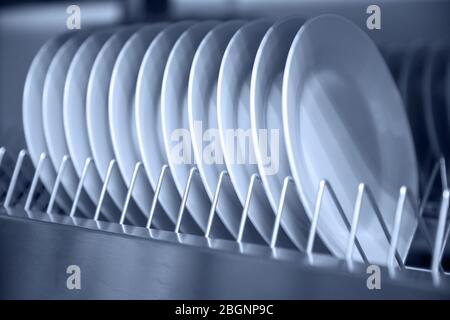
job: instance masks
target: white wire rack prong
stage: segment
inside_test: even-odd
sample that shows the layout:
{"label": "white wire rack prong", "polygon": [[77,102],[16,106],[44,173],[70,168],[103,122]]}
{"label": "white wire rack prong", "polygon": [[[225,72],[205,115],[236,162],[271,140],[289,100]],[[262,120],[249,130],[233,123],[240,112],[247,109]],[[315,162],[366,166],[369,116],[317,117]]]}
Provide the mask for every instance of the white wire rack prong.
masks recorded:
{"label": "white wire rack prong", "polygon": [[51,214],[53,210],[53,208],[59,188],[61,180],[67,166],[67,163],[70,158],[69,155],[64,155],[60,164],[56,178],[51,194],[49,202],[46,211],[47,214]]}
{"label": "white wire rack prong", "polygon": [[351,227],[350,232],[348,239],[345,255],[345,258],[348,264],[352,263],[353,257],[353,251],[359,220],[362,205],[363,195],[364,197],[365,184],[361,183],[358,185],[358,189],[357,196],[355,202],[353,211]]}
{"label": "white wire rack prong", "polygon": [[251,177],[247,193],[241,218],[239,226],[238,233],[236,241],[241,244],[243,238],[245,227],[246,221],[247,219],[250,206],[253,192],[255,183],[257,180],[261,181],[260,177],[257,173],[253,173]]}
{"label": "white wire rack prong", "polygon": [[[447,176],[446,163],[445,158],[441,157],[436,163],[432,169],[430,176],[427,181],[425,185],[424,193],[419,206],[419,209],[415,211],[418,222],[418,226],[425,238],[427,244],[433,255],[435,245],[423,218],[423,214],[429,201],[430,196],[438,174],[439,172],[441,186],[444,193],[448,188],[448,183]],[[448,237],[448,233],[450,233],[450,228],[448,228],[447,233],[443,240],[444,242],[440,255],[438,266],[439,270],[444,274],[444,269],[442,265],[442,260],[445,247]],[[407,195],[412,203],[415,201],[415,200],[409,191]],[[445,197],[442,197],[441,202],[441,209],[443,204],[442,200]]]}
{"label": "white wire rack prong", "polygon": [[289,185],[294,182],[293,178],[290,176],[284,178],[283,183],[282,191],[280,195],[279,205],[276,212],[274,224],[271,237],[270,244],[271,249],[275,249],[278,237],[281,219],[282,215],[285,205],[286,196],[288,189]]}
{"label": "white wire rack prong", "polygon": [[137,178],[139,173],[142,166],[142,162],[138,161],[135,165],[131,180],[128,189],[124,205],[121,214],[119,222],[120,225],[123,225],[125,221],[127,210],[128,212],[128,207],[131,200],[132,195]]}
{"label": "white wire rack prong", "polygon": [[27,154],[26,150],[22,149],[19,153],[17,159],[14,169],[13,174],[10,181],[5,199],[4,204],[4,208],[9,208],[11,203],[11,202],[15,189],[18,179],[19,175],[21,171],[24,159]]}
{"label": "white wire rack prong", "polygon": [[[354,223],[354,236],[352,236],[352,225],[349,221],[339,201],[333,188],[327,180],[324,179],[319,182],[318,192],[317,193],[315,207],[311,223],[306,249],[306,253],[311,256],[313,249],[314,241],[317,234],[318,221],[322,206],[324,192],[327,190],[330,195],[332,200],[335,205],[338,212],[346,227],[349,232],[349,239],[347,247],[355,245],[364,263],[368,264],[368,260],[366,255],[356,235],[357,227],[357,223]],[[361,188],[361,183],[360,186],[360,191],[363,195],[367,188],[365,187]],[[359,216],[359,211],[357,213]]]}
{"label": "white wire rack prong", "polygon": [[444,157],[441,157],[439,160],[439,164],[441,177],[442,187],[443,190],[447,190],[448,188],[447,170],[446,167],[446,161]]}
{"label": "white wire rack prong", "polygon": [[313,250],[314,242],[317,230],[318,220],[321,208],[322,202],[322,200],[326,186],[326,182],[327,181],[323,180],[319,183],[318,191],[316,195],[316,199],[315,204],[313,216],[311,222],[310,231],[308,237],[306,249],[306,254],[311,255]]}
{"label": "white wire rack prong", "polygon": [[75,196],[72,205],[69,216],[74,218],[77,209],[79,200],[84,184],[88,171],[90,167],[94,160],[90,157],[88,157],[85,162],[79,182],[77,188]]}
{"label": "white wire rack prong", "polygon": [[164,179],[167,175],[168,174],[170,174],[169,166],[166,164],[162,166],[160,173],[155,191],[151,205],[150,211],[149,212],[149,216],[146,224],[146,228],[150,230],[151,226],[156,207],[159,200],[159,196],[161,191]]}
{"label": "white wire rack prong", "polygon": [[[367,185],[364,189],[365,195],[367,195],[367,199],[369,200],[369,203],[374,211],[378,221],[381,227],[385,237],[388,243],[391,244],[391,235],[381,212],[381,211],[378,206],[374,196],[371,190]],[[396,248],[395,249],[395,256],[398,263],[401,268],[405,267],[403,261]],[[416,212],[416,202],[412,200],[410,202]],[[400,188],[400,197],[403,191],[404,193],[405,191],[405,197],[408,193],[406,189],[402,191],[402,188]],[[403,206],[402,209],[403,211]]]}
{"label": "white wire rack prong", "polygon": [[37,165],[33,176],[32,181],[26,200],[24,207],[25,210],[30,210],[32,202],[33,197],[34,199],[35,192],[40,176],[42,168],[45,162],[48,158],[47,159],[47,154],[44,152],[40,154],[39,160]]}
{"label": "white wire rack prong", "polygon": [[[397,248],[400,231],[401,223],[404,210],[405,202],[407,198],[408,189],[404,185],[400,189],[394,219],[394,224],[387,259],[387,264],[388,268],[390,268],[392,272],[395,265],[394,261],[397,253]],[[402,260],[398,258],[397,261],[402,269],[404,266]]]}
{"label": "white wire rack prong", "polygon": [[450,195],[449,189],[445,189],[442,194],[442,199],[439,212],[439,215],[437,228],[432,257],[431,271],[433,276],[434,282],[437,284],[439,280],[440,274],[442,272],[441,265],[441,252],[444,245],[445,247],[444,238],[445,228],[448,214]]}
{"label": "white wire rack prong", "polygon": [[175,226],[174,233],[179,233],[183,216],[183,215],[185,211],[187,201],[191,187],[193,178],[195,174],[198,174],[198,170],[196,166],[194,166],[190,169],[189,173],[181,203],[179,211],[177,220]]}
{"label": "white wire rack prong", "polygon": [[448,224],[443,241],[443,243],[440,255],[440,260],[442,261],[444,253],[444,251],[448,242],[449,237],[450,233],[450,224]]}
{"label": "white wire rack prong", "polygon": [[97,206],[94,215],[93,220],[98,221],[101,211],[103,203],[105,198],[109,183],[110,182],[114,167],[116,166],[116,160],[112,159],[109,163],[104,181]]}
{"label": "white wire rack prong", "polygon": [[219,178],[214,195],[213,200],[209,214],[205,233],[204,237],[209,238],[210,234],[214,217],[218,203],[220,195],[224,181],[224,177],[229,177],[228,173],[225,169],[220,173]]}

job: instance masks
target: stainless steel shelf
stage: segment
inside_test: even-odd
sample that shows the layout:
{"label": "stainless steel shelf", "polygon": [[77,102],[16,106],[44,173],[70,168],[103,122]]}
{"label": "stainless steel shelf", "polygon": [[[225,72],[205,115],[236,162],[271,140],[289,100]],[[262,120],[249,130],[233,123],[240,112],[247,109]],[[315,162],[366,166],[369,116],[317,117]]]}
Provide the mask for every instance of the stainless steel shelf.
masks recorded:
{"label": "stainless steel shelf", "polygon": [[[391,276],[386,268],[381,268],[381,290],[368,290],[366,283],[368,276],[364,265],[356,263],[350,271],[346,263],[326,255],[316,254],[308,256],[301,252],[285,249],[273,250],[264,246],[248,244],[238,244],[232,241],[207,239],[199,236],[177,234],[140,227],[124,226],[107,222],[96,223],[91,220],[37,212],[27,212],[17,209],[1,209],[0,217],[0,299],[43,299],[47,298],[80,299],[286,299],[312,299],[316,298],[363,299],[395,298],[408,299],[450,299],[450,282],[446,278],[437,288],[433,284],[430,273],[412,270],[404,270]],[[66,289],[67,267],[74,264],[81,266],[81,290],[70,290]]]}

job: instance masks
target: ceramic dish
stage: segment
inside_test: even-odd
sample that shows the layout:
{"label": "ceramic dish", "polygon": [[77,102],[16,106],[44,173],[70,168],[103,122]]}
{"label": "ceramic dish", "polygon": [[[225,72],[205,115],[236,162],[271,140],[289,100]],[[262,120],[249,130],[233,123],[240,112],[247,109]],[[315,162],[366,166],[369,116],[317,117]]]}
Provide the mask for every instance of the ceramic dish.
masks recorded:
{"label": "ceramic dish", "polygon": [[[219,137],[214,135],[217,130],[217,82],[221,61],[225,50],[230,40],[237,30],[243,25],[243,21],[230,21],[219,25],[210,31],[201,42],[195,54],[190,71],[188,90],[188,106],[189,126],[192,142],[194,158],[207,193],[212,203],[221,172],[226,169],[220,144]],[[242,207],[232,187],[224,187],[217,205],[217,212],[222,221],[233,236],[237,238]],[[207,151],[212,145],[212,150]]]}
{"label": "ceramic dish", "polygon": [[[108,110],[109,124],[113,147],[115,156],[123,178],[128,187],[130,186],[135,168],[136,163],[141,161],[137,142],[135,122],[135,99],[136,83],[140,66],[146,50],[155,38],[168,24],[162,23],[155,23],[141,28],[134,34],[130,38],[125,44],[119,54],[115,63],[111,78],[108,101]],[[132,192],[133,198],[145,216],[149,215],[151,204],[153,198],[154,192],[148,180],[147,175],[145,173],[138,175]],[[153,221],[156,227],[163,229],[167,229],[171,227],[167,220],[167,216],[163,214],[155,214]]]}
{"label": "ceramic dish", "polygon": [[[161,89],[163,76],[168,57],[176,41],[180,36],[193,22],[189,21],[175,23],[162,31],[152,42],[145,54],[138,75],[136,89],[135,114],[137,137],[140,154],[152,187],[156,189],[161,172],[162,167],[168,163],[163,143],[161,124]],[[171,175],[167,175],[164,181],[163,190],[160,194],[160,202],[165,211],[174,223],[177,218],[181,200]]]}
{"label": "ceramic dish", "polygon": [[[73,36],[58,50],[49,67],[46,77],[43,92],[43,102],[42,117],[45,137],[50,157],[56,171],[59,170],[61,164],[64,156],[69,155],[69,151],[66,143],[63,119],[63,101],[64,89],[67,73],[73,58],[79,48],[85,40],[89,33],[85,32],[81,32]],[[72,161],[67,161],[63,175],[61,177],[61,183],[71,199],[73,200],[75,195],[78,183],[78,177],[74,168]],[[78,206],[84,215],[91,216],[95,210],[95,206],[86,194],[81,193]]]}
{"label": "ceramic dish", "polygon": [[[304,22],[304,18],[295,16],[280,21],[273,25],[264,36],[257,52],[251,76],[250,101],[251,129],[252,139],[259,172],[263,185],[272,208],[272,216],[278,210],[284,179],[291,174],[284,142],[282,125],[281,108],[282,103],[281,94],[282,79],[287,55],[294,37]],[[281,223],[292,242],[301,250],[305,249],[309,230],[309,221],[295,192],[290,192],[286,198]]]}
{"label": "ceramic dish", "polygon": [[[115,62],[123,46],[126,42],[139,28],[139,26],[130,26],[119,30],[107,40],[100,50],[93,64],[89,77],[86,100],[86,122],[90,148],[95,164],[103,184],[105,181],[109,164],[115,157],[110,134],[108,116],[108,98],[110,81]],[[107,186],[108,193],[113,201],[121,211],[125,201],[127,191],[127,187],[119,172],[114,171]],[[131,199],[128,217],[133,223],[137,223],[139,218],[144,216],[137,207],[134,201]]]}
{"label": "ceramic dish", "polygon": [[[42,152],[48,154],[48,149],[46,144],[42,119],[42,98],[45,79],[48,69],[53,58],[59,49],[69,38],[68,33],[50,40],[45,44],[42,47],[36,55],[30,67],[25,81],[23,99],[23,124],[25,137],[27,145],[27,149],[35,167],[37,166]],[[43,184],[49,193],[52,191],[56,176],[56,172],[52,164],[47,164],[42,167],[40,175]],[[65,191],[61,190],[56,200],[57,204],[65,211],[70,210],[71,202]]]}
{"label": "ceramic dish", "polygon": [[[258,172],[250,134],[250,82],[252,69],[257,50],[264,35],[273,23],[269,20],[256,20],[241,27],[231,39],[224,53],[219,73],[217,91],[217,118],[221,144],[227,169],[235,191],[242,205],[244,207],[252,175]],[[264,240],[269,244],[273,226],[273,219],[272,210],[263,189],[255,187],[252,194],[252,204],[249,209],[249,217]],[[241,136],[236,135],[240,132]]]}
{"label": "ceramic dish", "polygon": [[[400,95],[380,53],[367,35],[353,24],[341,17],[330,15],[324,15],[308,21],[297,34],[288,55],[283,81],[283,119],[285,138],[291,170],[303,203],[309,216],[313,215],[318,187],[321,180],[326,179],[332,186],[346,216],[351,222],[356,197],[360,183],[364,183],[371,191],[389,230],[392,230],[400,187],[407,186],[414,199],[418,193],[418,173],[412,136]],[[386,264],[389,244],[371,206],[364,200],[359,218],[357,237],[370,263]],[[323,196],[321,215],[318,222],[318,230],[329,249],[338,257],[345,257],[349,232],[329,196]],[[417,226],[417,219],[410,203],[406,202],[402,217],[397,249],[403,260],[406,256]],[[362,259],[357,250],[353,249],[353,259]]]}
{"label": "ceramic dish", "polygon": [[[180,196],[183,196],[188,179],[189,173],[194,164],[189,133],[187,102],[187,96],[189,73],[194,55],[198,46],[204,37],[217,23],[213,21],[207,21],[198,23],[186,30],[176,42],[169,56],[164,72],[161,93],[161,125],[163,136],[165,150],[171,173]],[[192,181],[189,196],[187,199],[186,206],[192,217],[203,233],[206,229],[208,216],[211,204],[202,184],[199,178],[195,176]]]}
{"label": "ceramic dish", "polygon": [[[87,38],[76,53],[73,58],[67,74],[64,91],[63,106],[63,115],[65,135],[69,152],[79,179],[81,177],[86,161],[91,156],[86,120],[86,97],[89,75],[96,57],[103,45],[112,34],[113,30],[96,32]],[[84,182],[84,187],[88,196],[97,206],[102,188],[102,181],[95,166],[92,166],[87,173]],[[116,221],[119,216],[119,212],[116,206],[112,202],[108,197],[103,203],[104,212],[109,220]]]}

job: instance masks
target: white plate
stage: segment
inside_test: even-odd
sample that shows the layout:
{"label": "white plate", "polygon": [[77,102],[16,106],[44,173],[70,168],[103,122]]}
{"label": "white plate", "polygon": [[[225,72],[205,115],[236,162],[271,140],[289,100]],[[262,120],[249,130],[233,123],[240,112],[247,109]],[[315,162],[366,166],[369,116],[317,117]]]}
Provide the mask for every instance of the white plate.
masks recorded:
{"label": "white plate", "polygon": [[[49,66],[53,58],[59,49],[69,38],[69,34],[65,34],[54,38],[44,44],[36,55],[28,71],[24,86],[23,103],[23,124],[25,137],[27,144],[27,150],[36,168],[42,152],[49,153],[45,139],[42,118],[42,98],[45,79]],[[40,175],[42,181],[49,194],[52,190],[56,177],[56,173],[52,164],[47,164],[42,167]],[[59,190],[61,191],[56,199],[57,203],[63,210],[67,211],[71,208],[70,200],[64,190]]]}
{"label": "white plate", "polygon": [[[195,54],[189,75],[188,96],[188,105],[189,127],[192,140],[192,148],[201,179],[212,203],[221,172],[226,169],[220,144],[219,136],[207,136],[207,132],[212,129],[217,131],[217,81],[223,54],[230,40],[236,32],[245,22],[237,20],[223,23],[212,29],[201,42]],[[233,236],[237,237],[240,219],[242,214],[242,207],[231,185],[224,183],[221,191],[220,200],[217,205],[217,212],[222,221]],[[206,151],[210,143],[214,143],[217,148],[214,153],[218,158],[205,159],[204,156],[211,154]]]}
{"label": "white plate", "polygon": [[[86,116],[87,130],[91,151],[95,164],[103,183],[104,183],[110,161],[115,158],[109,127],[108,112],[108,100],[110,81],[115,62],[123,46],[130,37],[138,30],[139,26],[130,26],[117,31],[113,36],[108,39],[99,52],[91,69],[87,90],[86,107]],[[119,172],[114,171],[107,186],[108,193],[118,208],[122,209],[125,201],[127,191],[127,187]],[[127,215],[132,223],[136,223],[136,217],[142,216],[134,201],[130,201],[129,213]]]}
{"label": "white plate", "polygon": [[[45,81],[43,93],[43,108],[42,112],[44,132],[50,157],[56,171],[58,170],[62,162],[63,157],[69,154],[69,152],[65,138],[63,119],[63,99],[65,82],[68,70],[73,57],[81,45],[89,34],[85,32],[80,32],[72,37],[58,50],[49,67]],[[69,160],[66,164],[65,170],[61,178],[61,183],[72,200],[75,195],[78,183],[78,178],[72,162]],[[79,197],[79,208],[86,216],[92,216],[94,212],[95,208],[93,204],[84,192]]]}
{"label": "white plate", "polygon": [[[404,184],[416,198],[418,191],[418,176],[415,152],[410,129],[400,95],[386,66],[376,47],[365,33],[343,18],[331,15],[324,15],[307,22],[296,35],[287,60],[283,83],[283,121],[290,166],[300,195],[309,216],[313,214],[319,182],[324,178],[331,183],[347,217],[351,221],[359,184],[363,182],[370,188],[387,225],[391,233],[400,187]],[[372,208],[365,200],[360,215],[357,236],[370,263],[386,264],[389,245]],[[329,196],[324,196],[318,230],[326,244],[337,257],[344,257],[347,245],[348,231]],[[416,217],[408,201],[403,214],[398,245],[400,257],[405,258],[417,225]],[[361,258],[355,248],[353,258]]]}
{"label": "white plate", "polygon": [[[281,92],[282,80],[286,58],[294,36],[303,24],[304,19],[300,17],[290,17],[275,24],[267,31],[259,47],[252,72],[250,95],[251,125],[252,141],[262,182],[274,214],[278,208],[284,179],[291,175],[283,135],[281,108],[282,104]],[[288,236],[299,249],[305,249],[309,228],[309,222],[303,210],[300,201],[294,192],[289,192],[286,197],[281,223]]]}
{"label": "white plate", "polygon": [[[161,124],[161,106],[160,104],[162,80],[168,57],[176,41],[185,30],[194,23],[190,21],[175,23],[162,31],[152,42],[145,54],[138,74],[136,89],[136,101],[135,106],[137,135],[140,154],[152,187],[156,189],[162,167],[168,163],[163,143]],[[181,200],[172,177],[169,173],[165,178],[159,198],[160,203],[173,222],[176,222]]]}
{"label": "white plate", "polygon": [[[243,21],[236,20],[227,22],[219,25],[210,31],[201,42],[196,52],[191,66],[188,89],[188,105],[189,127],[191,135],[194,157],[202,180],[209,197],[212,202],[221,172],[226,169],[220,146],[220,137],[209,130],[217,130],[217,81],[223,54],[231,38],[242,25]],[[233,236],[237,238],[242,211],[242,207],[233,189],[224,187],[217,205],[217,212],[222,221]],[[215,144],[217,150],[208,152],[209,144]],[[210,137],[207,132],[212,133]]]}
{"label": "white plate", "polygon": [[[273,22],[269,20],[259,20],[247,24],[240,28],[231,39],[224,53],[219,73],[217,89],[217,119],[221,145],[224,155],[226,166],[235,191],[243,207],[244,206],[252,175],[258,172],[250,136],[250,86],[251,72],[258,47],[263,37]],[[273,226],[272,209],[262,188],[255,188],[252,197],[252,204],[249,209],[249,217],[265,241],[269,243]],[[230,134],[237,132],[241,129],[246,138],[229,139]],[[223,187],[229,187],[228,183]]]}
{"label": "white plate", "polygon": [[[213,21],[204,21],[196,24],[183,33],[174,46],[169,56],[164,72],[161,95],[161,112],[162,130],[165,150],[169,164],[170,169],[179,193],[182,197],[184,193],[190,170],[193,166],[193,156],[191,150],[191,141],[180,136],[176,133],[183,133],[188,135],[189,129],[187,103],[187,96],[189,73],[193,58],[200,42],[204,37],[217,23]],[[190,192],[187,201],[186,206],[197,224],[205,232],[209,212],[211,204],[200,180],[196,178],[192,180]],[[181,149],[186,150],[185,159],[179,159],[180,154],[176,151]]]}
{"label": "white plate", "polygon": [[[71,158],[79,178],[81,177],[85,164],[86,159],[92,156],[91,154],[86,122],[86,95],[90,72],[96,57],[102,46],[113,33],[111,30],[97,32],[88,37],[80,47],[73,58],[67,74],[64,92],[63,114],[65,135]],[[97,205],[102,187],[102,181],[95,166],[92,164],[84,180],[84,187],[88,195],[95,205]],[[117,208],[110,200],[110,198],[106,198],[103,203],[104,212],[109,220],[116,221],[119,215]]]}
{"label": "white plate", "polygon": [[[162,23],[156,23],[141,28],[127,41],[118,56],[112,73],[108,99],[109,109],[109,124],[114,152],[119,167],[123,178],[128,186],[131,182],[136,163],[141,160],[139,155],[135,124],[135,95],[137,78],[140,66],[146,50],[156,36],[162,31],[166,24]],[[145,216],[149,215],[150,208],[154,193],[145,172],[141,172],[136,180],[132,194],[135,201]],[[156,227],[164,229],[169,227],[164,220],[165,215],[155,214],[153,221]]]}

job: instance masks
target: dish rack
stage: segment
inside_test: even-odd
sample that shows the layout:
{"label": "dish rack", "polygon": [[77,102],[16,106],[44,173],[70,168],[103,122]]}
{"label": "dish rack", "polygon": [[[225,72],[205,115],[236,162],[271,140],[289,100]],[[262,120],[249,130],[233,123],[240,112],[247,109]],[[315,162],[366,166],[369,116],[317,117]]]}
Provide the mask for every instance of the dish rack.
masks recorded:
{"label": "dish rack", "polygon": [[[257,175],[252,176],[240,222],[238,237],[233,240],[216,238],[210,233],[217,205],[220,200],[221,188],[228,176],[226,170],[221,173],[213,200],[205,234],[188,234],[180,232],[191,183],[197,176],[197,167],[192,167],[182,200],[177,221],[173,230],[158,230],[151,225],[160,194],[164,192],[164,181],[171,171],[163,165],[146,225],[128,225],[127,211],[136,178],[143,173],[141,162],[137,162],[119,221],[105,221],[101,215],[103,200],[112,174],[118,174],[115,160],[111,161],[95,212],[88,218],[79,216],[77,208],[84,180],[89,173],[93,160],[87,158],[70,211],[61,210],[55,202],[69,157],[65,156],[58,171],[53,189],[49,195],[40,181],[40,172],[45,165],[51,165],[46,154],[42,154],[35,171],[25,149],[16,155],[8,153],[5,148],[0,148],[0,298],[71,298],[106,299],[112,298],[177,299],[237,299],[366,298],[370,299],[389,298],[450,298],[449,258],[445,253],[450,231],[450,225],[447,225],[450,194],[448,189],[446,163],[442,158],[432,169],[421,200],[414,199],[405,187],[400,188],[393,229],[387,227],[368,186],[360,183],[351,222],[347,219],[331,186],[325,179],[319,185],[305,252],[276,245],[286,193],[294,187],[291,176],[285,178],[278,210],[275,216],[271,241],[266,246],[245,241],[245,225],[254,187],[260,181]],[[329,192],[349,231],[348,244],[344,260],[315,250],[316,230],[324,192]],[[357,229],[363,201],[370,201],[390,245],[386,266],[371,265],[358,242]],[[416,235],[404,264],[396,250],[404,204],[408,201],[414,205],[419,223]],[[81,289],[71,291],[66,285],[68,269],[73,264],[81,269]],[[380,277],[378,285],[374,287],[369,284],[375,271]],[[352,261],[353,250],[358,250],[364,262]]]}

